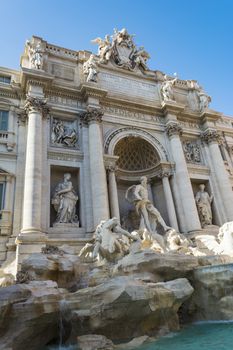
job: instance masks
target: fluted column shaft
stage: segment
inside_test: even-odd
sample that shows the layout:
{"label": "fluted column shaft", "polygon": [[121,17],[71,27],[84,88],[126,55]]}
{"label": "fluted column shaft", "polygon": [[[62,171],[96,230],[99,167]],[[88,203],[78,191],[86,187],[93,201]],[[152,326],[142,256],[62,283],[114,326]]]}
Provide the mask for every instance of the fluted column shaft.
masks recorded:
{"label": "fluted column shaft", "polygon": [[89,149],[90,165],[91,187],[92,192],[93,214],[93,219],[94,227],[99,224],[100,220],[105,220],[109,218],[108,194],[107,189],[106,173],[104,164],[103,155],[103,148],[102,137],[100,128],[100,124],[102,119],[103,114],[100,109],[94,108],[89,107],[87,112],[83,113],[81,117],[84,123],[88,123],[89,127],[89,133],[88,131],[89,141]]}
{"label": "fluted column shaft", "polygon": [[181,227],[182,231],[188,231],[200,230],[201,228],[200,222],[195,202],[192,188],[184,155],[180,137],[182,130],[178,122],[169,122],[166,127],[166,130],[170,140],[171,149],[174,161],[175,161],[175,174],[174,174],[178,189],[181,201],[180,205],[183,206],[183,210],[185,218],[185,227]]}

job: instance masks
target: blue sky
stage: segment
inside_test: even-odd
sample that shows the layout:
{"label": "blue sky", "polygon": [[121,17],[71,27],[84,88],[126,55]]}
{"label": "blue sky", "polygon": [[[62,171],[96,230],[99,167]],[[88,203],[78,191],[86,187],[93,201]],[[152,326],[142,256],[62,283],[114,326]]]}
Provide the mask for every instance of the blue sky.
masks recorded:
{"label": "blue sky", "polygon": [[233,28],[233,0],[107,0],[41,0],[37,1],[19,0],[0,0],[1,25],[0,44],[0,66],[19,69],[19,63],[25,40],[34,35],[40,36],[49,42],[57,45],[76,50],[90,50],[97,53],[97,47],[91,44],[90,40],[98,36],[102,37],[107,33],[112,34],[114,26],[119,29],[126,27],[130,33],[136,35],[135,40],[138,45],[143,45],[152,57],[148,64],[152,68],[170,74],[177,72],[180,79],[196,79],[212,97],[211,107],[227,115],[233,116]]}

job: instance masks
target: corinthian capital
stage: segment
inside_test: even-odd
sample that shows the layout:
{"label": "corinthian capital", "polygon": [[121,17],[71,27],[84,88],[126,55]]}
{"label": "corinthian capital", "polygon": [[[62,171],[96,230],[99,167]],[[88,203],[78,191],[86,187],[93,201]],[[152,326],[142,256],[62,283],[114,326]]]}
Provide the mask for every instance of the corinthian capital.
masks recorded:
{"label": "corinthian capital", "polygon": [[214,142],[220,144],[221,144],[222,140],[222,139],[221,135],[216,131],[218,130],[212,129],[206,129],[200,136],[202,141],[206,142],[208,144],[212,142]]}
{"label": "corinthian capital", "polygon": [[100,123],[102,121],[102,117],[104,113],[102,109],[98,108],[88,107],[86,112],[82,113],[80,116],[81,120],[85,123],[83,124],[88,124],[92,122],[96,122]]}
{"label": "corinthian capital", "polygon": [[182,135],[182,128],[178,122],[171,122],[167,123],[167,124],[165,128],[165,130],[169,137],[173,136],[174,135]]}
{"label": "corinthian capital", "polygon": [[43,98],[34,97],[27,95],[26,102],[24,106],[24,110],[26,114],[31,113],[29,112],[36,111],[41,112],[43,116],[47,115],[49,113],[49,109],[47,105],[47,100]]}

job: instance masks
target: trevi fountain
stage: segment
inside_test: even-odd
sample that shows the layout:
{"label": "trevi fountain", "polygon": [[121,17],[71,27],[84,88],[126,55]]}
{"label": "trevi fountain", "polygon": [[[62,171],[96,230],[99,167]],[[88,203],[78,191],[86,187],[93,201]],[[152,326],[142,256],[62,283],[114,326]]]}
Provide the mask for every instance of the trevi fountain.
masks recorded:
{"label": "trevi fountain", "polygon": [[0,67],[0,266],[0,350],[13,350],[77,349],[84,350],[142,349],[147,350],[194,350],[231,349],[233,320],[233,120],[210,108],[211,98],[196,80],[184,80],[148,68],[149,54],[144,48],[135,44],[134,37],[125,30],[114,29],[113,34],[91,40],[99,46],[96,54],[86,51],[74,51],[51,44],[36,36],[26,41],[19,71]]}

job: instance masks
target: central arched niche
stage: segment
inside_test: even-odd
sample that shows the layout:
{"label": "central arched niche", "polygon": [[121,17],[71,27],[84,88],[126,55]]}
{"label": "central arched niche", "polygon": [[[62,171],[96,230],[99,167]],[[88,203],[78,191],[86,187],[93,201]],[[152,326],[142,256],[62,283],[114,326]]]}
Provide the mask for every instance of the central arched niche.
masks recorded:
{"label": "central arched niche", "polygon": [[[119,157],[116,164],[118,168],[117,182],[119,206],[120,211],[121,223],[125,229],[131,231],[138,228],[140,223],[134,205],[129,203],[125,198],[125,194],[128,187],[138,183],[142,175],[146,175],[149,179],[154,170],[159,164],[161,160],[159,154],[153,145],[146,140],[139,136],[126,136],[118,141],[114,148],[114,155]],[[153,201],[153,197],[149,199]]]}
{"label": "central arched niche", "polygon": [[151,168],[158,164],[160,160],[160,158],[157,152],[153,146],[148,142],[140,137],[136,136],[131,136],[121,139],[116,145],[114,151],[114,155],[119,157],[117,164],[118,168],[124,171],[134,172],[137,171],[142,171],[142,170],[146,171]]}

